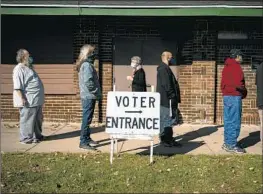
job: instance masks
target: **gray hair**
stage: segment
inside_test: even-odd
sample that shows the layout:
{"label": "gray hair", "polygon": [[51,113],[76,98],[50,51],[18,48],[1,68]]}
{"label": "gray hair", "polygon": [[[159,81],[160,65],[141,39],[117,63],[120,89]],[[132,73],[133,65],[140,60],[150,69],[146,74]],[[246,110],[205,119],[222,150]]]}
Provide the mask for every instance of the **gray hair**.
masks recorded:
{"label": "gray hair", "polygon": [[76,62],[76,68],[78,72],[79,72],[83,62],[87,59],[88,55],[92,53],[95,49],[95,46],[94,45],[86,44],[81,47],[79,56]]}
{"label": "gray hair", "polygon": [[142,61],[140,57],[138,56],[134,56],[131,58],[131,62],[132,61],[136,62],[137,65],[141,65]]}
{"label": "gray hair", "polygon": [[21,63],[24,62],[25,58],[26,50],[24,49],[19,49],[17,52],[16,59],[17,63]]}

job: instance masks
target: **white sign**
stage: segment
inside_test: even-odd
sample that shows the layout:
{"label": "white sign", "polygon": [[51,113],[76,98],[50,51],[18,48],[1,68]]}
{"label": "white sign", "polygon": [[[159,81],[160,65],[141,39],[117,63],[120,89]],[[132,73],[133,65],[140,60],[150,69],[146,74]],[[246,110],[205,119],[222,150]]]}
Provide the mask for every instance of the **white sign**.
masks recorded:
{"label": "white sign", "polygon": [[124,135],[131,136],[135,135],[150,136],[158,135],[160,130],[160,94],[153,92],[108,92],[107,102],[106,121],[106,133]]}

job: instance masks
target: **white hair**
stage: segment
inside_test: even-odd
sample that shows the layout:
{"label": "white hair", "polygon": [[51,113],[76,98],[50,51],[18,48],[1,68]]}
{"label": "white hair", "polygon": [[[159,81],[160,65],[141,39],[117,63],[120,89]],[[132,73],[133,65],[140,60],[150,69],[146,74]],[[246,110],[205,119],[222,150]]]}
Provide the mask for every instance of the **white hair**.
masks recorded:
{"label": "white hair", "polygon": [[25,57],[27,50],[23,49],[19,49],[17,52],[16,59],[17,63],[21,63],[25,62]]}
{"label": "white hair", "polygon": [[87,45],[84,45],[81,47],[79,56],[76,62],[77,70],[78,72],[80,69],[82,64],[93,51],[94,51],[95,47],[89,44],[85,44]]}

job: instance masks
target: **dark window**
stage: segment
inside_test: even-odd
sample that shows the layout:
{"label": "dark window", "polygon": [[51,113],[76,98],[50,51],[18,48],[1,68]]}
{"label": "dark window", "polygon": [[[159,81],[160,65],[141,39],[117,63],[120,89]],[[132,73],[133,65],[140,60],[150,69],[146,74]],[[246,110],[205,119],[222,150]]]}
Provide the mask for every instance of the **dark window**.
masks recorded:
{"label": "dark window", "polygon": [[34,59],[34,63],[39,64],[73,64],[73,21],[72,17],[62,16],[2,16],[2,27],[1,48],[2,64],[15,64],[16,53],[18,49],[23,48],[27,49],[30,52]]}
{"label": "dark window", "polygon": [[145,40],[141,40],[129,38],[125,39],[126,38],[117,38],[113,41],[115,42],[114,50],[114,65],[130,65],[130,60],[132,56],[136,56],[136,55],[141,57],[144,65],[159,65],[161,61],[161,55],[163,51],[167,50],[171,52],[172,52],[175,57],[177,56],[177,45],[175,41],[168,41],[160,39],[154,38]]}
{"label": "dark window", "polygon": [[114,52],[114,57],[115,65],[130,65],[131,59],[131,57],[135,56],[139,56],[142,57],[142,41],[134,39],[117,39],[117,38],[113,41],[115,41]]}

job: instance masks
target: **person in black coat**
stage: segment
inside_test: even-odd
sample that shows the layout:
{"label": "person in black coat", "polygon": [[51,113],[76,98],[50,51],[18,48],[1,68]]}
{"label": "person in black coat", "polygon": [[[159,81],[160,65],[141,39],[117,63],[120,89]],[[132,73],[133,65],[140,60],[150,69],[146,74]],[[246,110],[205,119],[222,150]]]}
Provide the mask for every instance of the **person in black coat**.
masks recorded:
{"label": "person in black coat", "polygon": [[178,103],[180,103],[181,102],[179,85],[169,65],[171,65],[173,60],[172,53],[167,51],[166,51],[161,54],[162,62],[157,68],[157,90],[160,94],[161,99],[160,108],[160,138],[161,144],[162,144],[167,147],[176,146],[181,147],[181,144],[173,140],[173,131],[172,127],[174,122],[173,110],[177,109],[178,107]]}
{"label": "person in black coat", "polygon": [[257,105],[259,114],[261,130],[261,141],[263,141],[263,126],[262,121],[263,123],[262,119],[263,115],[263,62],[257,67],[256,76],[257,93]]}
{"label": "person in black coat", "polygon": [[147,91],[146,86],[146,78],[144,68],[143,70],[142,65],[141,58],[137,56],[135,56],[131,58],[131,66],[133,69],[133,76],[127,76],[127,80],[132,81],[132,91],[135,92],[145,92]]}

